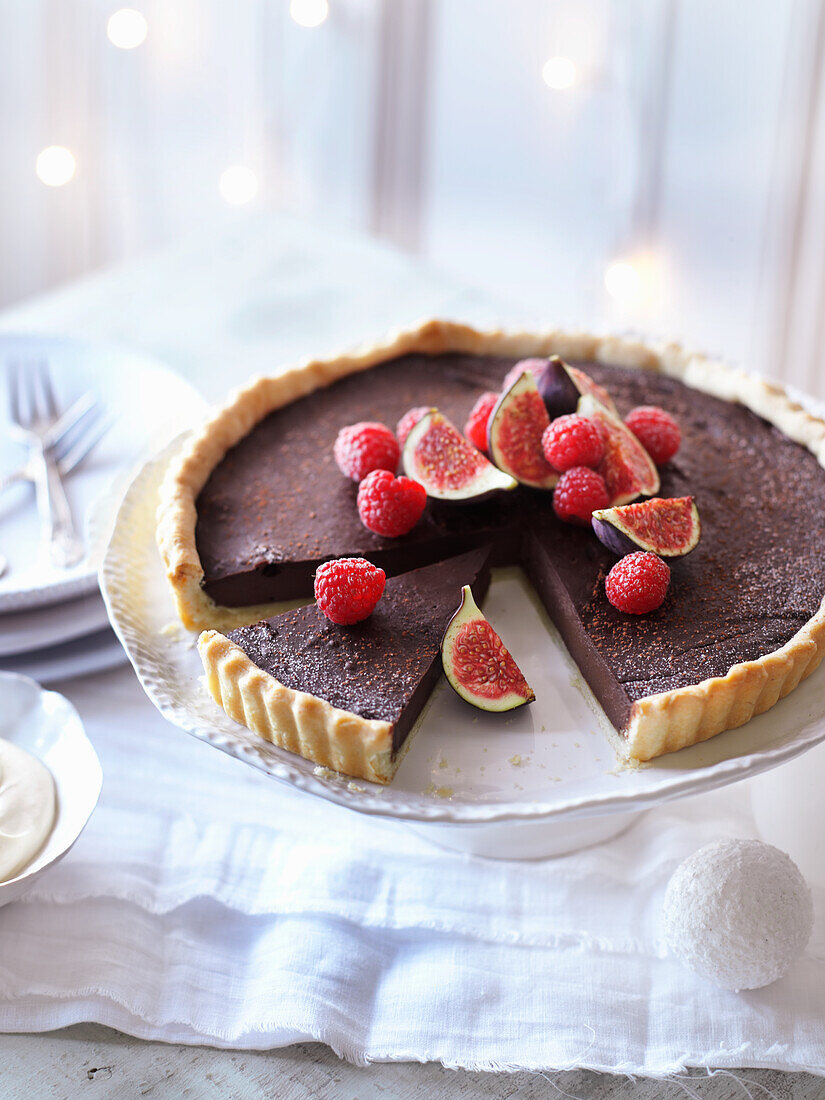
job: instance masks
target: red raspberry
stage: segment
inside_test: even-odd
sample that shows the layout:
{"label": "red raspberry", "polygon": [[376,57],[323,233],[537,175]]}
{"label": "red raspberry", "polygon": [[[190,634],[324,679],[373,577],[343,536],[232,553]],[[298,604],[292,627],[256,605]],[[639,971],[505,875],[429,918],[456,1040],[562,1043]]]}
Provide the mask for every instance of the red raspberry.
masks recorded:
{"label": "red raspberry", "polygon": [[486,452],[488,443],[487,430],[490,415],[499,397],[498,393],[489,391],[482,394],[475,403],[470,413],[464,429],[464,435],[479,451]]}
{"label": "red raspberry", "polygon": [[396,429],[396,436],[401,447],[403,447],[410,432],[420,419],[430,411],[430,407],[411,407],[398,422]]}
{"label": "red raspberry", "polygon": [[596,468],[604,455],[604,443],[602,435],[596,423],[585,417],[573,414],[558,417],[545,430],[542,436],[542,445],[546,459],[555,469],[564,472],[575,466]]}
{"label": "red raspberry", "polygon": [[587,526],[591,524],[592,511],[609,507],[610,499],[604,480],[599,473],[585,467],[572,467],[562,475],[554,491],[553,506],[558,517],[564,521]]}
{"label": "red raspberry", "polygon": [[348,477],[359,482],[369,473],[377,469],[396,471],[400,457],[400,447],[394,435],[385,425],[375,422],[360,422],[340,429],[333,448],[335,460],[341,471]]}
{"label": "red raspberry", "polygon": [[673,458],[680,446],[681,436],[679,426],[673,417],[663,409],[655,406],[641,406],[633,409],[626,419],[626,424],[639,440],[657,465],[663,465]]}
{"label": "red raspberry", "polygon": [[398,537],[410,531],[420,519],[426,503],[426,491],[420,483],[403,476],[395,477],[388,470],[375,470],[364,478],[359,487],[357,499],[358,512],[363,523],[369,530],[386,537]]}
{"label": "red raspberry", "polygon": [[614,565],[608,574],[605,583],[606,595],[611,604],[619,610],[629,614],[641,615],[655,610],[661,606],[666,596],[670,580],[670,569],[664,561],[653,553],[639,551],[627,555]]}
{"label": "red raspberry", "polygon": [[384,571],[363,558],[340,558],[322,563],[315,575],[314,591],[318,607],[329,620],[339,625],[349,625],[363,620],[371,614],[381,597],[386,579]]}

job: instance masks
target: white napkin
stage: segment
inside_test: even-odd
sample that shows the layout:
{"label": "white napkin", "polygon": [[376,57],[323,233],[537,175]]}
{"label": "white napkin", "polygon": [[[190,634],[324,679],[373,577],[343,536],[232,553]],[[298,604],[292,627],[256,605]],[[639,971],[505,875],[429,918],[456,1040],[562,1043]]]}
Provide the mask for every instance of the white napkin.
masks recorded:
{"label": "white napkin", "polygon": [[666,957],[657,922],[663,891],[672,869],[687,854],[716,837],[754,835],[754,826],[742,786],[672,804],[640,817],[630,830],[607,844],[555,860],[521,863],[482,860],[433,848],[403,826],[371,819],[292,791],[171,727],[150,707],[127,668],[77,682],[66,688],[86,722],[106,773],[102,801],[83,837],[64,862],[39,879],[25,899],[0,911],[0,1030],[43,1031],[80,1021],[97,1021],[143,1038],[258,1049],[316,1038],[350,1060],[431,1060],[474,1069],[543,1069],[581,1067],[658,1076],[696,1065],[714,1068],[761,1066],[825,1073],[825,898],[818,898],[818,924],[807,954],[782,981],[764,990],[739,995],[717,990]]}

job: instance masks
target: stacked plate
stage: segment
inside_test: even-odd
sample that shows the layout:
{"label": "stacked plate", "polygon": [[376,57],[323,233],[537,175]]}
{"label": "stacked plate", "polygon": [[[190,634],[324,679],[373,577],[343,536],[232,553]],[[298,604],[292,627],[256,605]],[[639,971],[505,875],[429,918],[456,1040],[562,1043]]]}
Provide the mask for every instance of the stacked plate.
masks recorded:
{"label": "stacked plate", "polygon": [[45,683],[105,669],[127,659],[111,627],[96,579],[112,516],[100,507],[104,499],[112,511],[137,466],[203,415],[205,402],[191,386],[161,364],[133,352],[60,337],[0,334],[0,477],[23,466],[27,451],[12,439],[9,408],[3,392],[6,371],[38,370],[47,363],[61,413],[87,393],[96,405],[88,420],[90,438],[109,427],[79,465],[64,477],[64,486],[76,525],[83,534],[85,553],[81,561],[67,568],[54,565],[46,551],[33,486],[26,478],[0,492],[0,553],[7,567],[0,579],[0,669],[26,674]]}

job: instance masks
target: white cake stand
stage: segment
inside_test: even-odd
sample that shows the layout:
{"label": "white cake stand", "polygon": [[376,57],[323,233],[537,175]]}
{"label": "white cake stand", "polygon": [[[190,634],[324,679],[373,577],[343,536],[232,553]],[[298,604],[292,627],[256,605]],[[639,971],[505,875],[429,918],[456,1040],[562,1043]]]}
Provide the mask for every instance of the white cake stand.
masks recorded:
{"label": "white cake stand", "polygon": [[635,815],[665,801],[715,788],[766,771],[825,740],[825,670],[821,669],[773,709],[742,728],[637,768],[622,767],[611,746],[617,735],[593,697],[519,570],[500,570],[494,577],[484,608],[537,693],[536,703],[503,716],[477,712],[457,697],[443,679],[423,713],[414,742],[391,785],[382,787],[338,775],[271,745],[227,717],[206,691],[194,636],[178,625],[155,542],[155,511],[160,480],[173,449],[169,448],[142,469],[123,498],[99,578],[112,622],[150,699],[170,721],[202,740],[292,786],[360,812],[404,822],[437,844],[484,856],[520,859],[556,855],[604,840],[627,827]]}

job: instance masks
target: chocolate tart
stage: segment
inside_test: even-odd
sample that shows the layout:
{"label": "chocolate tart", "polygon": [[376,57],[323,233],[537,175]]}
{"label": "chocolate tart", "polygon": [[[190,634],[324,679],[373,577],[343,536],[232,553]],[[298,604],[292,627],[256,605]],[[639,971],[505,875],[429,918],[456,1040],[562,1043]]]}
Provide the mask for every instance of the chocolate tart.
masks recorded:
{"label": "chocolate tart", "polygon": [[[207,670],[209,690],[229,716],[285,748],[325,766],[379,782],[389,782],[410,742],[407,736],[441,673],[441,640],[456,609],[463,585],[470,585],[477,599],[483,599],[489,583],[489,550],[480,549],[388,579],[381,601],[369,618],[352,626],[336,626],[312,604],[229,632],[226,636],[212,630],[202,633],[198,647]],[[243,692],[236,689],[242,677]]]}
{"label": "chocolate tart", "polygon": [[[819,664],[825,650],[825,425],[772,384],[672,345],[554,332],[543,334],[484,333],[448,322],[430,322],[378,346],[326,361],[313,361],[272,378],[259,378],[237,393],[189,442],[164,479],[157,536],[180,617],[188,627],[226,632],[272,614],[274,601],[311,597],[313,571],[322,560],[349,554],[363,555],[394,576],[476,548],[489,548],[491,564],[521,564],[632,758],[647,760],[741,725],[788,693]],[[602,580],[615,559],[588,531],[560,523],[553,514],[550,493],[523,488],[470,507],[430,501],[421,521],[409,535],[393,540],[377,537],[361,526],[355,506],[356,486],[341,476],[332,459],[332,443],[341,425],[369,418],[392,424],[410,407],[427,401],[461,425],[479,392],[499,388],[506,370],[519,358],[555,354],[581,366],[608,389],[623,415],[637,404],[662,404],[678,418],[684,441],[676,459],[662,470],[662,496],[694,495],[702,517],[703,537],[696,551],[674,565],[671,591],[662,609],[646,617],[623,616],[607,603]],[[212,634],[201,650],[211,685],[221,681],[220,703],[235,692],[234,716],[246,721],[244,672],[227,668],[226,652]],[[361,760],[342,750],[337,768],[360,776]],[[265,735],[290,748],[286,737],[274,723]]]}

